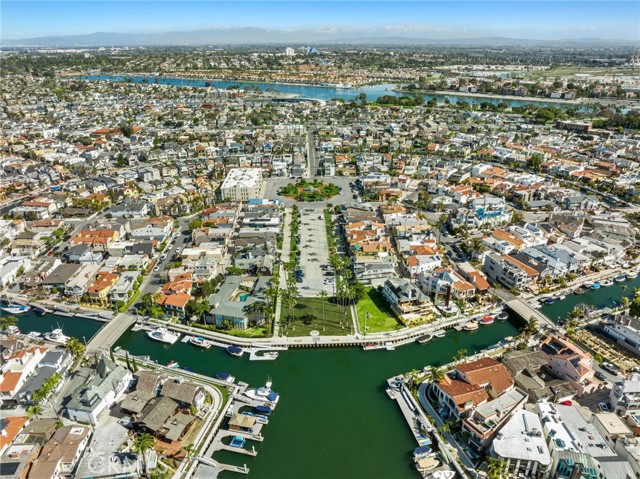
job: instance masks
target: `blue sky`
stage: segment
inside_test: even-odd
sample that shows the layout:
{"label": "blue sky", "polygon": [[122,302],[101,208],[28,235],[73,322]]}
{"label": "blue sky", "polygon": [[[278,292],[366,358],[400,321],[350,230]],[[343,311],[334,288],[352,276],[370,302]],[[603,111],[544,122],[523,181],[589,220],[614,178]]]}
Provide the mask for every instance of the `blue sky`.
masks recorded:
{"label": "blue sky", "polygon": [[117,32],[136,33],[202,29],[216,27],[260,27],[274,29],[332,29],[348,31],[360,30],[368,36],[391,35],[437,38],[504,36],[518,38],[553,39],[594,37],[640,41],[640,2],[586,1],[478,1],[327,1],[321,2],[300,0],[288,2],[252,1],[117,1],[109,2],[89,0],[79,1],[41,1],[33,0],[11,1],[1,0],[0,5],[2,38],[26,38],[53,35],[82,34],[97,32]]}

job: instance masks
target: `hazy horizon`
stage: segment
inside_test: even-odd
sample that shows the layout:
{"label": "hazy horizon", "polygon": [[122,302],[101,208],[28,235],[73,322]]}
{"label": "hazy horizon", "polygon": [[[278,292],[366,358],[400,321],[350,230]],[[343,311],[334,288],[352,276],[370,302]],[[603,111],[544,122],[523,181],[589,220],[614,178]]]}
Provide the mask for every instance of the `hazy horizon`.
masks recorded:
{"label": "hazy horizon", "polygon": [[[640,43],[640,2],[566,1],[511,2],[499,1],[443,1],[437,2],[409,1],[395,2],[387,1],[335,2],[329,1],[263,2],[193,1],[149,1],[81,2],[77,1],[5,1],[1,3],[1,40],[14,41],[63,36],[99,34],[145,35],[161,39],[163,35],[231,31],[242,29],[264,29],[270,35],[283,41],[319,41],[323,39],[380,38],[398,37],[437,40],[487,38],[496,37],[544,41],[592,38]],[[261,42],[259,38],[246,38],[246,43]]]}

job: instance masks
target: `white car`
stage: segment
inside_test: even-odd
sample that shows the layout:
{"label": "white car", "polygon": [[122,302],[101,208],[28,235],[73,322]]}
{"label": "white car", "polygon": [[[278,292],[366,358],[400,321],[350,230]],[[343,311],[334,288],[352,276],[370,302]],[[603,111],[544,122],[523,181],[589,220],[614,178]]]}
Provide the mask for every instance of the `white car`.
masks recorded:
{"label": "white car", "polygon": [[158,265],[153,268],[153,272],[159,272],[160,270],[160,266]]}
{"label": "white car", "polygon": [[160,260],[163,261],[167,258],[167,254],[165,253],[161,255]]}
{"label": "white car", "polygon": [[181,252],[182,248],[181,247],[177,247],[175,251],[176,254]]}

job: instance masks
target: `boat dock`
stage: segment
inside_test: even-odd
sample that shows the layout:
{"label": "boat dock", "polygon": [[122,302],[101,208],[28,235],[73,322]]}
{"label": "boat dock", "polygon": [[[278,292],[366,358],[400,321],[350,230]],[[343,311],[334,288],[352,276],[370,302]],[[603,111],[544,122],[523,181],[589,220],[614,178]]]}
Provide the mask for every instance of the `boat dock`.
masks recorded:
{"label": "boat dock", "polygon": [[[221,413],[224,425],[208,438],[204,454],[195,457],[199,464],[192,478],[216,478],[221,471],[230,471],[242,474],[248,474],[250,469],[246,466],[237,466],[221,463],[212,458],[217,451],[234,452],[245,456],[256,457],[258,453],[254,445],[245,445],[244,441],[264,442],[262,431],[269,422],[269,417],[247,411],[241,411],[242,409],[264,405],[262,401],[252,399],[244,394],[248,387],[248,383],[240,382],[232,393],[231,398],[225,410]],[[230,429],[227,421],[234,416],[244,416],[255,419],[255,421],[249,421],[250,426],[242,429]],[[237,440],[237,445],[231,445],[233,440]],[[276,404],[271,404],[271,408],[275,410]]]}
{"label": "boat dock", "polygon": [[425,445],[431,443],[429,435],[433,428],[431,424],[427,419],[418,406],[412,396],[405,383],[397,378],[391,378],[387,380],[389,386],[387,394],[391,398],[395,400],[412,431],[414,438],[419,446]]}

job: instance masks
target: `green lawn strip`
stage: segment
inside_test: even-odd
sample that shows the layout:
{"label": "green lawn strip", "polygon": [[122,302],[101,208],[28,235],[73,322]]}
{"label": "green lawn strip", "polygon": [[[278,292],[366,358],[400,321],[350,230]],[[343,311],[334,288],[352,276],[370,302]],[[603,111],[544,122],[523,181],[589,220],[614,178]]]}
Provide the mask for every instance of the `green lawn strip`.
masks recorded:
{"label": "green lawn strip", "polygon": [[[299,298],[293,312],[294,319],[290,326],[286,330],[286,336],[307,336],[311,331],[315,330],[319,332],[321,336],[338,335],[345,335],[351,332],[351,319],[350,310],[348,307],[343,311],[342,306],[336,304],[329,298],[324,300],[321,298]],[[283,325],[288,316],[287,308],[283,308],[281,318]],[[323,300],[324,302],[324,323],[323,320]],[[342,326],[339,322],[342,317]],[[313,318],[305,316],[310,314]]]}
{"label": "green lawn strip", "polygon": [[356,308],[361,331],[365,333],[365,316],[368,311],[369,315],[366,319],[367,333],[382,332],[396,330],[401,323],[398,320],[396,315],[379,292],[374,288],[366,288],[364,297],[357,303]]}
{"label": "green lawn strip", "polygon": [[217,328],[213,325],[206,325],[197,323],[193,323],[191,326],[205,330],[217,332],[222,334],[226,334],[232,336],[246,338],[261,338],[268,337],[268,329],[263,327],[251,328],[245,330],[233,329],[223,329]]}

